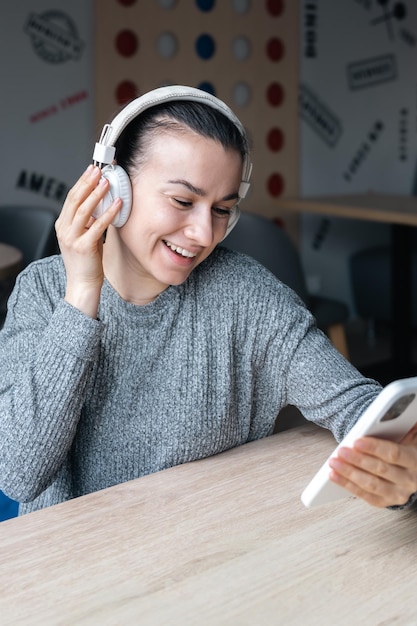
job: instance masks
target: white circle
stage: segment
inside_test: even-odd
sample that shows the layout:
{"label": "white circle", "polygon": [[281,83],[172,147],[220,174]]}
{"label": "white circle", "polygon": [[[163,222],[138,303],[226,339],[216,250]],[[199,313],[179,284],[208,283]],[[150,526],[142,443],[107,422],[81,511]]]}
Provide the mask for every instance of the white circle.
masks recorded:
{"label": "white circle", "polygon": [[232,2],[235,12],[238,13],[242,14],[248,12],[250,9],[250,0],[233,0]]}
{"label": "white circle", "polygon": [[251,98],[251,92],[250,88],[248,84],[244,82],[240,82],[235,84],[233,88],[233,100],[235,104],[241,107],[246,106],[250,102]]}
{"label": "white circle", "polygon": [[238,60],[242,61],[247,59],[251,53],[251,46],[250,42],[248,38],[244,36],[237,36],[233,41],[232,45],[234,57]]}
{"label": "white circle", "polygon": [[159,35],[157,41],[157,50],[160,56],[166,58],[170,58],[174,57],[178,50],[178,45],[177,40],[174,34],[166,32]]}

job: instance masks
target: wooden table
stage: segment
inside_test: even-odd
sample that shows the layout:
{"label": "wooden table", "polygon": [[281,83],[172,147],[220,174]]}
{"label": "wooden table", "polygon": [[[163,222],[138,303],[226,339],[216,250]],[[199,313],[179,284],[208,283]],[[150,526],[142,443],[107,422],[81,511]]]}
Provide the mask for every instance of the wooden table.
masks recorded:
{"label": "wooden table", "polygon": [[280,200],[279,207],[285,210],[326,215],[354,219],[387,223],[391,225],[392,308],[391,347],[392,358],[389,364],[374,370],[371,374],[380,379],[384,385],[394,377],[398,378],[416,374],[416,366],[412,364],[411,349],[411,292],[417,287],[412,285],[412,242],[411,238],[412,228],[417,226],[417,197],[401,195],[368,193],[363,194],[309,197],[303,198],[288,198]]}
{"label": "wooden table", "polygon": [[279,201],[279,207],[290,211],[305,212],[362,220],[383,222],[391,224],[417,226],[417,197],[409,196],[369,193],[363,194],[309,197],[303,198],[284,198]]}
{"label": "wooden table", "polygon": [[14,247],[4,243],[0,243],[0,280],[3,280],[7,278],[13,278],[17,275],[21,268],[23,256],[20,250]]}
{"label": "wooden table", "polygon": [[186,464],[0,524],[0,625],[114,625],[209,626],[343,625],[416,624],[417,550],[416,534],[417,512],[375,509],[358,500],[348,499],[314,509],[305,509],[300,500],[300,492],[335,444],[331,434],[308,424],[204,460]]}

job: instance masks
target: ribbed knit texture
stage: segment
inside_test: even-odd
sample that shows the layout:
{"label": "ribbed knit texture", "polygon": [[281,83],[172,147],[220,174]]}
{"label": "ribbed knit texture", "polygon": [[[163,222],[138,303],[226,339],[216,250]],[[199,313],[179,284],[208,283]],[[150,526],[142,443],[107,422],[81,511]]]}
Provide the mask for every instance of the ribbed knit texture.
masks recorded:
{"label": "ribbed knit texture", "polygon": [[0,489],[21,503],[20,514],[44,507],[178,464],[215,454],[271,433],[278,411],[289,403],[298,406],[306,418],[332,430],[339,441],[380,390],[379,385],[362,377],[331,345],[296,295],[254,260],[235,252],[219,248],[191,274],[184,284],[166,289],[154,302],[141,307],[123,301],[106,281],[103,286],[98,320],[93,320],[64,302],[65,272],[60,256],[38,261],[21,273],[10,301],[7,321],[0,335]]}

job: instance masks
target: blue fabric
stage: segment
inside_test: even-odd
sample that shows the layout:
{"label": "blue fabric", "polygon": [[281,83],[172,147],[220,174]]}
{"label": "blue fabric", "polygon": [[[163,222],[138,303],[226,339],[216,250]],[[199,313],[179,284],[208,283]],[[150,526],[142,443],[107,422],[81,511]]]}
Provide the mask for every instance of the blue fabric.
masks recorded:
{"label": "blue fabric", "polygon": [[18,512],[18,503],[11,499],[7,497],[4,493],[0,491],[0,522],[13,517],[17,516]]}

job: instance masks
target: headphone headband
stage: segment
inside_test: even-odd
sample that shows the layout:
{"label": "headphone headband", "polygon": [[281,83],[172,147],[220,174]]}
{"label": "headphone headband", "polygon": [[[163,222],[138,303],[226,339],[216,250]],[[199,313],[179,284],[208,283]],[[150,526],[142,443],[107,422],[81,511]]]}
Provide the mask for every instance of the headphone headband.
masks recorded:
{"label": "headphone headband", "polygon": [[[115,157],[115,143],[126,126],[136,117],[146,110],[162,103],[172,101],[193,101],[203,103],[215,109],[223,114],[235,125],[246,142],[246,132],[239,119],[224,102],[212,95],[202,90],[185,86],[175,85],[155,89],[137,98],[131,102],[118,113],[111,123],[104,126],[99,140],[95,145],[93,160],[100,165],[112,164]],[[248,153],[246,154],[243,164],[242,179],[239,190],[239,198],[245,198],[250,185],[249,181],[252,168]]]}

